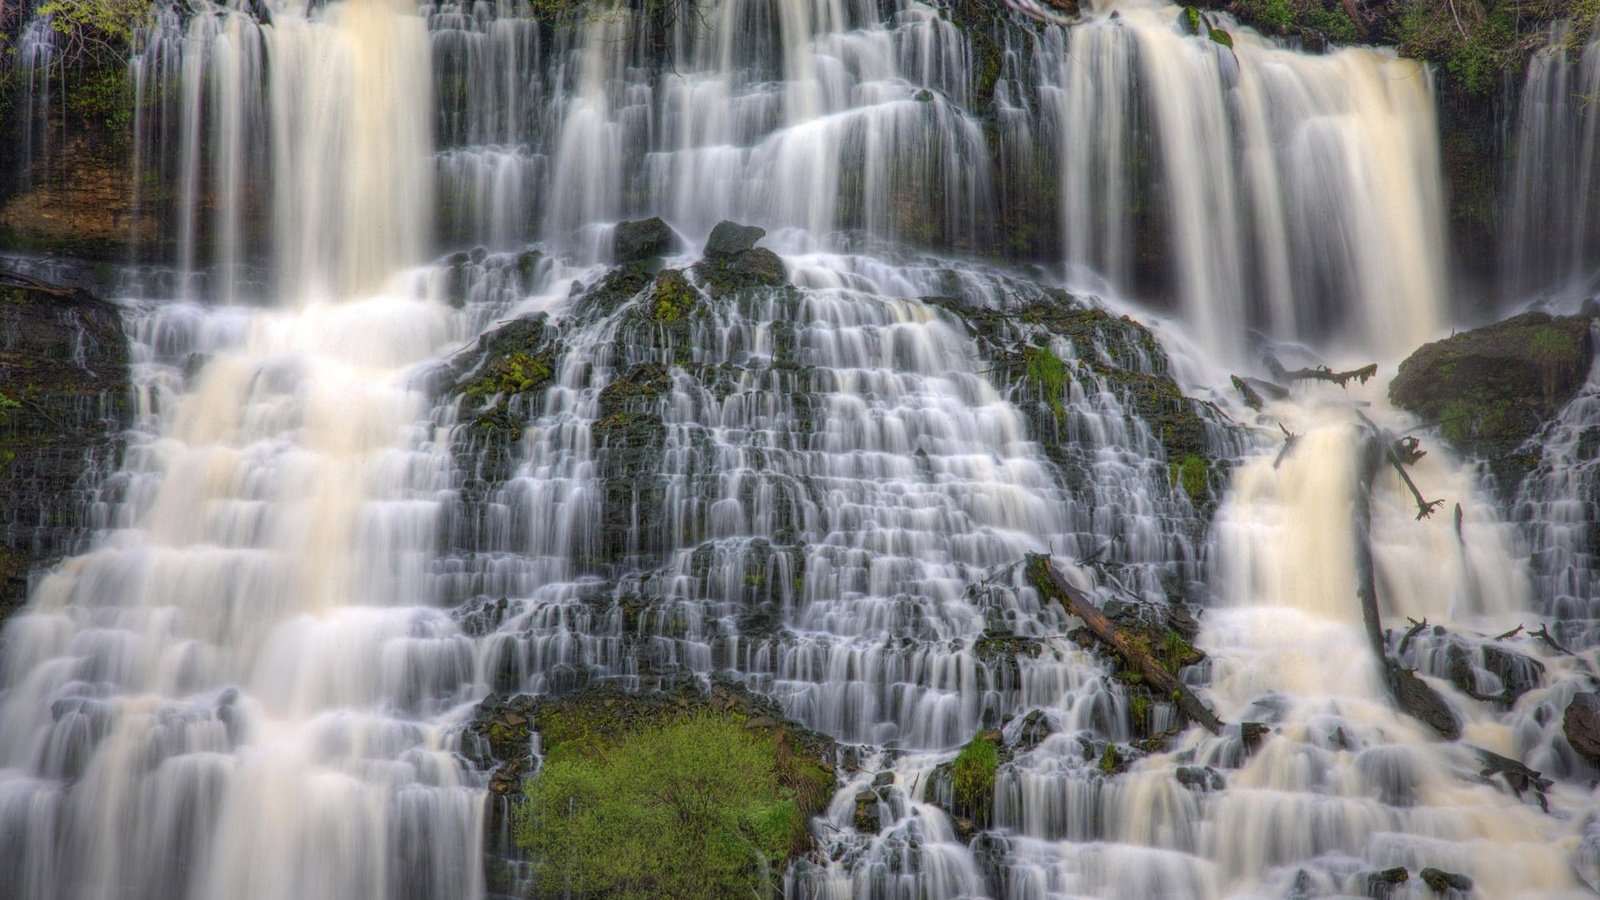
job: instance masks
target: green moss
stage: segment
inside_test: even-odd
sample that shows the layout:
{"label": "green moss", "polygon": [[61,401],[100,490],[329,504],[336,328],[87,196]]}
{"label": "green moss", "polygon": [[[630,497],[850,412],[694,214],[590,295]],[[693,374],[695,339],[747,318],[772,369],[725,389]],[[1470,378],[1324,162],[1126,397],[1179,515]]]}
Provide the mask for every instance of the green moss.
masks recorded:
{"label": "green moss", "polygon": [[1349,43],[1358,40],[1359,36],[1356,26],[1340,4],[1325,5],[1321,0],[1234,0],[1229,8],[1237,17],[1265,33],[1289,36],[1308,37],[1308,31],[1334,42]]}
{"label": "green moss", "polygon": [[478,399],[498,394],[515,394],[533,390],[546,384],[553,376],[552,361],[544,357],[534,357],[523,351],[514,351],[508,355],[495,360],[490,365],[487,372],[469,384],[465,392],[467,396]]}
{"label": "green moss", "polygon": [[1179,462],[1173,463],[1173,482],[1181,487],[1192,503],[1198,506],[1205,502],[1209,496],[1208,471],[1205,461],[1197,455],[1190,454],[1184,456]]}
{"label": "green moss", "polygon": [[654,282],[654,289],[650,299],[649,316],[655,321],[665,323],[674,323],[688,316],[694,308],[698,299],[698,294],[681,271],[675,270],[665,270],[658,274]]}
{"label": "green moss", "polygon": [[996,774],[1000,760],[998,736],[995,732],[984,732],[979,734],[961,750],[953,762],[951,772],[953,798],[956,809],[977,816],[978,811],[987,809],[992,800]]}
{"label": "green moss", "polygon": [[1070,379],[1070,373],[1065,363],[1047,348],[1029,346],[1023,352],[1024,378],[1038,388],[1044,400],[1058,417],[1063,416],[1065,411],[1063,402]]}
{"label": "green moss", "polygon": [[1126,764],[1121,753],[1116,745],[1108,742],[1098,762],[1098,768],[1103,774],[1112,775],[1125,770]]}
{"label": "green moss", "polygon": [[795,791],[784,783],[783,761],[775,738],[718,715],[703,712],[663,725],[637,731],[608,746],[558,744],[527,789],[527,801],[516,817],[516,840],[531,852],[537,876],[544,891],[626,898],[674,896],[772,896],[780,889],[776,879],[784,861],[807,841],[806,819]]}

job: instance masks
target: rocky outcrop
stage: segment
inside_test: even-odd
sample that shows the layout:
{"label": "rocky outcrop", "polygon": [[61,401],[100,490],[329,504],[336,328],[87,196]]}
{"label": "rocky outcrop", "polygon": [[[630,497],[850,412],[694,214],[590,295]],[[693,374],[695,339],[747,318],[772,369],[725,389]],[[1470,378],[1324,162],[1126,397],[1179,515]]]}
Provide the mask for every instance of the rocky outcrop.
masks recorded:
{"label": "rocky outcrop", "polygon": [[1389,391],[1391,401],[1437,427],[1441,435],[1463,453],[1486,460],[1502,491],[1511,491],[1538,462],[1538,447],[1524,444],[1568,402],[1582,385],[1594,358],[1589,319],[1580,316],[1558,317],[1532,311],[1496,324],[1455,335],[1420,348],[1402,363]]}
{"label": "rocky outcrop", "polygon": [[25,602],[29,573],[74,549],[85,534],[84,510],[95,475],[115,465],[128,401],[128,354],[120,317],[116,308],[83,290],[23,284],[0,273],[0,619]]}

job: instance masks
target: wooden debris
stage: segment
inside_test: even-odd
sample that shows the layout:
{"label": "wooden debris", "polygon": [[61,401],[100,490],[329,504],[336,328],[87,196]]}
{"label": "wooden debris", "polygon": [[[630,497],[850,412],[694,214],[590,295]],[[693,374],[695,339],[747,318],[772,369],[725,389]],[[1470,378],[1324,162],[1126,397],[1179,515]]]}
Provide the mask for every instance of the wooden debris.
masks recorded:
{"label": "wooden debris", "polygon": [[1147,648],[1141,646],[1116,627],[1087,596],[1060,575],[1046,555],[1030,553],[1027,559],[1027,577],[1046,599],[1056,601],[1070,614],[1082,620],[1090,633],[1142,676],[1157,696],[1171,696],[1185,716],[1215,734],[1220,734],[1224,723],[1158,660]]}

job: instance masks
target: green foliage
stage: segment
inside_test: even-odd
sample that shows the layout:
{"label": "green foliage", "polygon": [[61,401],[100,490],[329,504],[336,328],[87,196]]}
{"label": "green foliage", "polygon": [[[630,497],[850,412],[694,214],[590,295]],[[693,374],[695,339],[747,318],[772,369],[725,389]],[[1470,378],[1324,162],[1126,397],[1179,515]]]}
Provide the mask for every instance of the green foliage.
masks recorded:
{"label": "green foliage", "polygon": [[1193,504],[1199,505],[1207,499],[1209,491],[1207,465],[1201,457],[1191,454],[1183,457],[1173,468],[1174,482],[1182,488]]}
{"label": "green foliage", "polygon": [[806,841],[806,820],[795,792],[784,784],[781,740],[725,717],[704,713],[629,734],[614,743],[572,736],[552,749],[541,772],[527,785],[527,802],[516,812],[515,833],[518,844],[530,850],[543,892],[628,898],[771,896],[783,860]]}
{"label": "green foliage", "polygon": [[953,762],[951,771],[954,806],[957,810],[972,811],[986,807],[993,794],[995,779],[999,763],[999,746],[991,733],[985,732],[979,734],[961,750]]}
{"label": "green foliage", "polygon": [[1119,750],[1115,744],[1108,742],[1099,760],[1098,767],[1103,774],[1110,775],[1117,774],[1125,769],[1126,764]]}
{"label": "green foliage", "polygon": [[21,403],[3,393],[0,393],[0,413],[8,413],[21,408]]}
{"label": "green foliage", "polygon": [[1047,348],[1031,346],[1024,349],[1023,355],[1025,379],[1039,388],[1043,397],[1057,416],[1064,415],[1063,401],[1070,376],[1066,364]]}
{"label": "green foliage", "polygon": [[66,102],[70,111],[86,120],[102,124],[112,135],[128,135],[131,131],[134,114],[132,93],[124,70],[119,66],[106,66],[86,71],[79,82],[68,90]]}
{"label": "green foliage", "polygon": [[1526,51],[1514,9],[1488,0],[1454,0],[1445,3],[1432,0],[1408,0],[1400,12],[1396,32],[1401,54],[1441,64],[1450,78],[1469,94],[1486,94],[1500,73],[1509,67],[1519,67]]}
{"label": "green foliage", "polygon": [[1242,20],[1267,33],[1285,35],[1302,34],[1307,31],[1313,31],[1335,42],[1349,43],[1358,40],[1359,36],[1355,25],[1341,5],[1326,6],[1319,0],[1235,0],[1230,9]]}
{"label": "green foliage", "polygon": [[77,65],[92,61],[107,63],[124,58],[137,29],[151,14],[152,7],[147,0],[47,0],[36,8],[36,14],[51,16],[51,27],[63,37],[62,45],[69,60]]}

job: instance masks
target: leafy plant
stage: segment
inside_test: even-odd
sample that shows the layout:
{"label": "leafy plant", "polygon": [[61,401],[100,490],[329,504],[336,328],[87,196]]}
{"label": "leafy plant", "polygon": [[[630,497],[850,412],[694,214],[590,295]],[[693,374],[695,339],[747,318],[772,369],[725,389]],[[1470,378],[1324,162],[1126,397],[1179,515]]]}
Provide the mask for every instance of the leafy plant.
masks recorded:
{"label": "leafy plant", "polygon": [[51,16],[51,26],[62,38],[62,49],[70,62],[81,65],[90,62],[111,62],[123,59],[137,29],[152,12],[148,0],[47,0],[36,8],[36,14]]}

